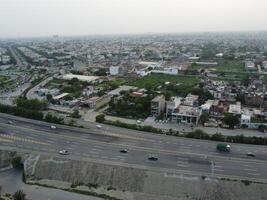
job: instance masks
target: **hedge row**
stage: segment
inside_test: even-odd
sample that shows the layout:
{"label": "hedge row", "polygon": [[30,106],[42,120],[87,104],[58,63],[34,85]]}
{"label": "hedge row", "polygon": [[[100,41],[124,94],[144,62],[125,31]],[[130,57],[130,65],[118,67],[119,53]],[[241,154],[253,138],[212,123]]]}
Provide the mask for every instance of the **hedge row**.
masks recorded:
{"label": "hedge row", "polygon": [[263,145],[267,145],[267,137],[257,137],[255,136],[251,137],[247,137],[241,134],[240,135],[232,136],[227,136],[223,135],[220,133],[218,133],[211,135],[203,131],[198,129],[194,131],[187,133],[180,133],[171,129],[167,130],[158,129],[151,126],[141,126],[134,124],[128,124],[118,121],[114,121],[116,122],[110,121],[105,120],[103,121],[98,121],[98,122],[107,124],[124,128],[136,130],[141,131],[150,132],[175,136],[188,138],[199,139],[215,141],[221,142],[236,143],[248,144]]}

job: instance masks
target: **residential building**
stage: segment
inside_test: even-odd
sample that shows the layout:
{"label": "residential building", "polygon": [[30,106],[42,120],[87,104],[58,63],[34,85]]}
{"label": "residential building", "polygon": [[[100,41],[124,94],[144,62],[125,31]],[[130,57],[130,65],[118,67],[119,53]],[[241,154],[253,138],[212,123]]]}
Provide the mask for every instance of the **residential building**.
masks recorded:
{"label": "residential building", "polygon": [[173,122],[189,124],[193,125],[197,125],[201,114],[201,109],[200,109],[197,107],[188,106],[184,105],[179,105],[172,114],[172,120]]}
{"label": "residential building", "polygon": [[250,61],[246,61],[245,64],[245,69],[248,71],[252,71],[257,70],[257,69],[254,62]]}
{"label": "residential building", "polygon": [[162,114],[163,112],[164,114],[165,106],[165,96],[163,95],[159,96],[156,96],[151,102],[151,115],[154,116],[158,116]]}
{"label": "residential building", "polygon": [[228,112],[232,114],[239,115],[241,115],[241,103],[240,102],[236,102],[236,104],[231,104],[230,103]]}
{"label": "residential building", "polygon": [[172,118],[172,114],[177,107],[181,104],[181,98],[179,97],[171,97],[170,101],[167,101],[166,104],[166,117],[167,119],[171,119]]}
{"label": "residential building", "polygon": [[183,105],[190,106],[198,106],[198,100],[199,96],[197,95],[188,94],[184,100],[183,103]]}
{"label": "residential building", "polygon": [[120,66],[111,66],[109,69],[110,75],[114,76],[119,74],[120,72],[120,68],[121,70]]}

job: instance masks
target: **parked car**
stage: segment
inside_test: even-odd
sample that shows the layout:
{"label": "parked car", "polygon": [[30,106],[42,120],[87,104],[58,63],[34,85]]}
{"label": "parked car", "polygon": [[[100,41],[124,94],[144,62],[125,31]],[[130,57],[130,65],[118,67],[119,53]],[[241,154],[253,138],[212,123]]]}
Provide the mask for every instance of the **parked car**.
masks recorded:
{"label": "parked car", "polygon": [[250,157],[255,157],[255,154],[251,152],[248,152],[246,155]]}
{"label": "parked car", "polygon": [[56,129],[56,126],[52,125],[49,127],[52,129]]}
{"label": "parked car", "polygon": [[95,126],[100,129],[101,127],[102,129],[102,126],[98,124],[98,125]]}
{"label": "parked car", "polygon": [[69,155],[69,152],[66,150],[61,150],[60,149],[59,154],[64,155]]}
{"label": "parked car", "polygon": [[126,149],[122,149],[121,151],[120,149],[120,153],[128,153],[128,150]]}
{"label": "parked car", "polygon": [[155,155],[149,155],[148,160],[155,161],[159,160],[157,159],[159,158]]}

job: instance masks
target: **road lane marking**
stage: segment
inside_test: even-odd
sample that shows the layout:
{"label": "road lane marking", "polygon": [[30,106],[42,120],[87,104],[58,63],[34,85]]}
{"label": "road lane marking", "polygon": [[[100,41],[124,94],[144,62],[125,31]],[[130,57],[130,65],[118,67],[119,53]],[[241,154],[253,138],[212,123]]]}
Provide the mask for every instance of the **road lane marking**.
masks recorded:
{"label": "road lane marking", "polygon": [[0,137],[6,138],[12,140],[24,142],[27,142],[35,144],[48,145],[50,144],[47,143],[38,141],[29,139],[16,136],[12,135],[2,134],[0,134]]}
{"label": "road lane marking", "polygon": [[89,151],[89,153],[94,154],[99,154],[101,152],[95,151]]}
{"label": "road lane marking", "polygon": [[249,169],[247,168],[243,170],[248,171],[252,171],[257,172],[259,170],[253,169]]}
{"label": "road lane marking", "polygon": [[0,138],[0,142],[5,142],[10,143],[14,142],[12,140],[4,139],[5,138]]}
{"label": "road lane marking", "polygon": [[215,171],[222,172],[226,170],[214,168],[213,170]]}
{"label": "road lane marking", "polygon": [[182,167],[187,168],[189,166],[185,164],[183,164],[185,165],[181,164],[176,164],[177,167]]}
{"label": "road lane marking", "polygon": [[[66,135],[58,135],[52,134],[48,132],[36,130],[28,129],[27,128],[26,130],[30,131],[34,131],[34,134],[37,135],[43,135],[55,137],[59,140],[60,139],[69,139],[79,141],[84,144],[89,143],[99,144],[111,146],[117,148],[121,147],[126,148],[124,147],[130,148],[134,150],[141,151],[155,152],[156,149],[160,154],[175,155],[179,155],[184,154],[182,155],[193,156],[191,155],[198,156],[202,156],[205,154],[191,152],[187,151],[188,152],[175,151],[171,150],[157,149],[148,147],[136,146],[131,146],[123,144],[117,143],[111,143],[103,141],[100,141],[92,139],[80,139],[82,138]],[[251,162],[246,159],[234,157],[230,159],[232,163],[233,162],[241,162],[246,163]],[[226,159],[222,156],[217,156],[212,153],[212,154],[208,155],[212,158]],[[267,161],[259,160],[254,159],[253,162],[262,163],[267,163]],[[20,127],[20,129],[26,129],[24,128],[24,127]],[[14,129],[14,126],[10,126],[13,127]]]}
{"label": "road lane marking", "polygon": [[260,173],[246,173],[249,175],[256,176],[260,176]]}

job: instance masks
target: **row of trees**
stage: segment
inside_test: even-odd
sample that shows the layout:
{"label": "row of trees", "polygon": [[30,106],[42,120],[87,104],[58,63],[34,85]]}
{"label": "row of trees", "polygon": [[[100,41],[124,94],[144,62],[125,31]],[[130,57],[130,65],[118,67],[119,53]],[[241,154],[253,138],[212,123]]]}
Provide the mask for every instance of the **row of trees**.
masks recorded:
{"label": "row of trees", "polygon": [[150,111],[150,104],[152,97],[151,95],[147,95],[146,97],[134,97],[132,96],[127,92],[122,98],[118,99],[115,97],[112,98],[109,104],[109,111],[115,115],[127,117],[136,118],[145,118],[149,115]]}
{"label": "row of trees", "polygon": [[62,124],[63,122],[63,118],[58,118],[60,117],[53,116],[50,114],[45,115],[41,112],[36,110],[31,110],[19,107],[16,107],[5,105],[0,104],[0,112],[14,115],[31,119],[45,121],[49,122],[54,123]]}
{"label": "row of trees", "polygon": [[241,134],[242,135],[230,136],[226,136],[219,133],[218,133],[211,135],[201,130],[196,130],[189,133],[179,133],[179,132],[172,129],[166,130],[158,129],[151,126],[141,126],[134,124],[128,124],[118,121],[115,122],[106,120],[104,115],[103,114],[96,116],[96,121],[98,122],[121,127],[136,130],[161,134],[164,134],[176,136],[189,138],[200,139],[216,141],[224,142],[237,143],[250,144],[263,145],[267,145],[267,138],[265,137],[254,137],[256,136],[251,137],[247,137]]}
{"label": "row of trees", "polygon": [[16,103],[17,106],[24,109],[35,110],[39,110],[37,111],[44,110],[47,108],[47,102],[45,101],[40,101],[37,99],[27,100],[29,99],[24,98],[20,97],[22,98],[18,98],[15,103]]}

